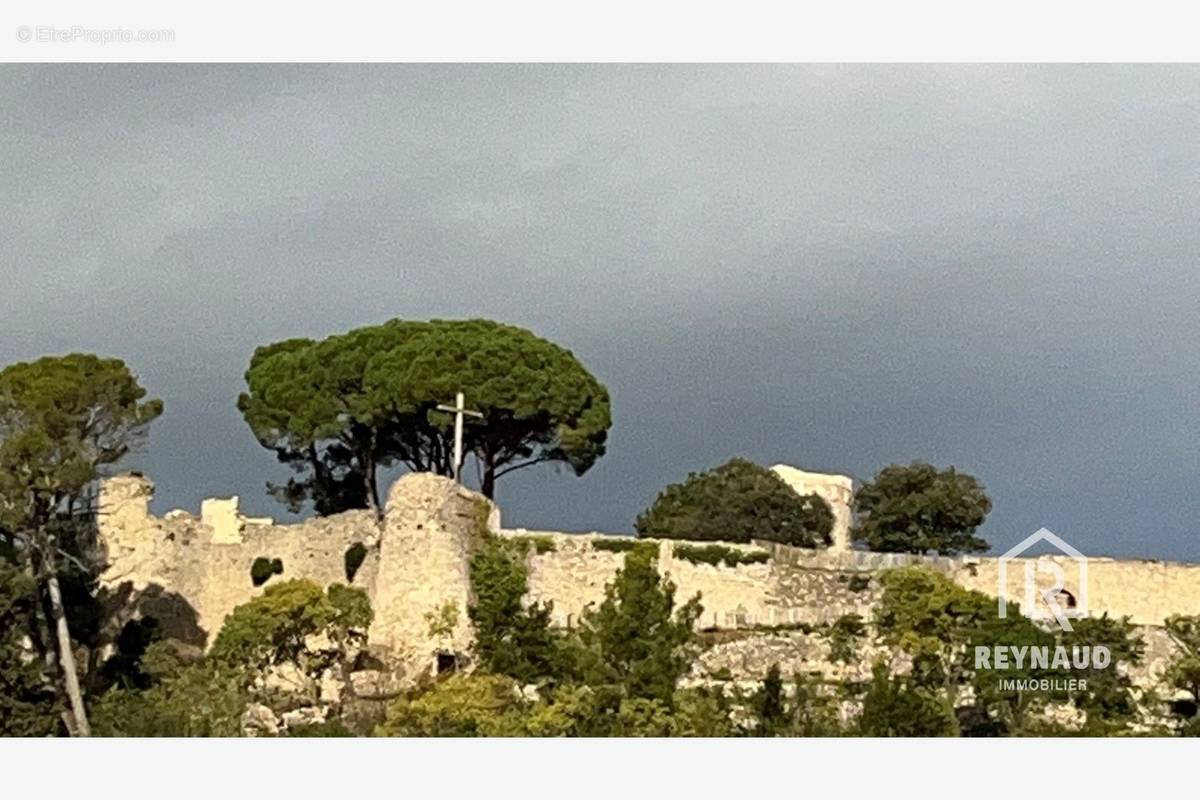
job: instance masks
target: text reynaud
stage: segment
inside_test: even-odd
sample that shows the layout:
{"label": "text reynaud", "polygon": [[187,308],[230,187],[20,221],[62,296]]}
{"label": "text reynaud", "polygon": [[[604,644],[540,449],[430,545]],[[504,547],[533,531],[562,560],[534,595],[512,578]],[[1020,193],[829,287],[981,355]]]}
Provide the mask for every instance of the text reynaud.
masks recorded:
{"label": "text reynaud", "polygon": [[975,668],[1000,670],[1028,668],[1061,670],[1066,669],[1105,669],[1111,664],[1111,652],[1107,646],[1076,645],[1069,648],[1061,644],[1053,648],[1047,646],[1034,646],[996,645],[996,646],[975,646]]}

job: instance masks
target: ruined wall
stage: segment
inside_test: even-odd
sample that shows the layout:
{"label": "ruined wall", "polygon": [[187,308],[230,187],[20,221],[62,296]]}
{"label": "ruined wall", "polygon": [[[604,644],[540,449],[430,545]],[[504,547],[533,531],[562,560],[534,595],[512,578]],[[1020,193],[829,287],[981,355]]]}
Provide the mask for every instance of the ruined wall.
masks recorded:
{"label": "ruined wall", "polygon": [[[873,661],[880,659],[903,672],[904,656],[884,646],[869,633],[855,639],[853,658],[834,658],[830,626],[845,615],[856,614],[869,621],[880,598],[879,573],[901,566],[918,565],[936,569],[965,587],[994,597],[998,595],[999,560],[995,558],[946,558],[836,550],[816,551],[761,541],[751,545],[721,544],[734,549],[769,553],[768,563],[733,566],[696,565],[674,555],[675,542],[657,541],[659,568],[676,584],[678,602],[700,593],[704,611],[699,623],[709,644],[694,666],[689,682],[730,681],[748,690],[776,663],[786,675],[799,673],[827,681],[867,681]],[[1141,662],[1129,674],[1136,688],[1149,691],[1160,687],[1163,675],[1179,651],[1160,625],[1171,614],[1200,614],[1200,565],[1092,558],[1087,571],[1089,615],[1129,616],[1146,648]],[[554,601],[554,624],[572,625],[587,606],[602,601],[604,588],[624,561],[624,555],[595,549],[595,542],[614,537],[520,530],[504,531],[504,536],[536,536],[554,542],[554,552],[528,554],[531,599]],[[1062,568],[1066,589],[1083,600],[1076,563],[1066,556],[1048,556],[1040,559],[1011,559],[1007,571],[1008,597],[1023,605],[1025,565],[1048,561]],[[1035,570],[1038,598],[1030,616],[1046,618],[1051,614],[1040,595],[1054,583],[1046,570]]]}
{"label": "ruined wall", "polygon": [[[484,527],[506,537],[538,536],[552,544],[548,553],[528,547],[529,600],[554,602],[554,625],[574,626],[588,605],[599,603],[626,555],[595,546],[609,535],[499,529],[499,513],[488,501],[447,479],[423,473],[403,476],[390,490],[384,520],[365,510],[285,526],[240,515],[234,498],[206,502],[199,517],[176,511],[160,517],[149,514],[151,482],[131,475],[111,480],[102,487],[99,526],[110,564],[101,581],[112,614],[112,634],[129,618],[155,616],[171,636],[206,648],[232,609],[264,591],[251,582],[251,566],[257,557],[283,560],[283,575],[271,579],[309,578],[323,585],[346,581],[345,553],[354,544],[364,544],[368,555],[351,582],[368,592],[376,616],[368,635],[372,646],[393,654],[406,671],[432,669],[439,653],[468,653],[472,634],[466,612],[470,604],[469,555],[472,538]],[[775,661],[823,673],[861,667],[832,664],[822,630],[849,613],[869,619],[879,598],[879,572],[915,563],[940,570],[965,587],[996,597],[1000,562],[993,558],[933,558],[832,549],[816,551],[763,542],[721,546],[768,555],[764,563],[712,566],[680,558],[675,541],[651,541],[658,549],[658,568],[676,584],[679,603],[699,593],[704,610],[698,626],[707,631],[729,634],[705,655],[698,669],[729,670],[744,677],[759,677]],[[1160,674],[1172,651],[1159,626],[1170,614],[1200,614],[1200,565],[1091,558],[1085,598],[1091,615],[1127,616],[1147,631],[1146,675]],[[1075,563],[1067,557],[1011,560],[1008,570],[1009,598],[1022,601],[1025,564],[1054,563],[1062,568],[1067,590],[1083,601]],[[449,607],[452,623],[447,631],[434,632],[430,622]],[[1050,587],[1051,575],[1037,571],[1038,590]],[[1044,617],[1049,608],[1022,609]]]}
{"label": "ruined wall", "polygon": [[[708,628],[747,628],[829,623],[848,613],[866,614],[876,599],[877,583],[865,575],[866,586],[853,579],[857,570],[838,566],[810,568],[773,557],[765,563],[726,565],[696,564],[675,554],[676,541],[646,540],[658,548],[658,569],[676,584],[676,598],[681,602],[699,593],[704,610],[698,625]],[[562,627],[575,623],[584,609],[603,600],[604,588],[624,562],[624,555],[596,548],[595,542],[616,538],[599,534],[573,534],[519,529],[501,531],[502,535],[515,538],[531,536],[553,541],[554,551],[539,554],[532,550],[527,554],[530,600],[554,602],[554,622]],[[748,553],[771,553],[778,547],[766,544],[707,543],[701,546],[716,545]]]}
{"label": "ruined wall", "polygon": [[[432,664],[439,649],[465,652],[471,636],[466,616],[469,581],[467,573],[467,537],[482,508],[484,524],[498,525],[498,515],[488,502],[445,478],[424,474],[407,475],[392,486],[384,521],[369,511],[353,511],[285,526],[239,514],[236,498],[205,500],[200,518],[178,510],[158,518],[148,512],[154,485],[138,475],[108,479],[101,488],[98,525],[108,564],[100,579],[104,600],[111,614],[107,630],[111,638],[130,618],[155,617],[168,635],[202,648],[209,646],[229,612],[262,593],[265,587],[253,585],[251,568],[256,558],[281,559],[284,571],[267,582],[298,578],[310,579],[323,586],[341,582],[366,590],[376,615],[369,634],[371,643],[393,651],[400,663],[418,671]],[[426,615],[453,604],[459,617],[450,634],[432,642]],[[366,547],[366,558],[350,580],[346,570],[346,552],[357,543]]]}
{"label": "ruined wall", "polygon": [[[878,598],[878,572],[906,565],[919,565],[939,570],[962,586],[994,597],[998,596],[1000,559],[979,557],[944,558],[856,551],[812,550],[765,542],[748,545],[718,543],[728,548],[769,553],[768,563],[733,566],[696,565],[674,555],[674,543],[658,540],[660,569],[676,582],[680,599],[701,592],[705,609],[701,624],[707,627],[734,628],[763,627],[802,623],[823,624],[854,612],[867,617]],[[1159,625],[1171,614],[1200,614],[1200,565],[1180,563],[1099,558],[1088,560],[1086,590],[1081,585],[1077,562],[1066,556],[1011,559],[1007,571],[1007,598],[1023,605],[1025,565],[1033,565],[1037,588],[1034,608],[1021,610],[1031,616],[1045,619],[1051,613],[1041,594],[1053,585],[1052,573],[1038,565],[1055,564],[1063,571],[1066,589],[1087,606],[1089,615],[1128,616],[1136,625]],[[603,596],[603,588],[623,561],[623,555],[594,549],[593,544],[601,534],[571,534],[520,529],[503,532],[508,536],[542,536],[555,542],[554,552],[530,556],[530,596],[555,601],[557,621],[565,623]]]}
{"label": "ruined wall", "polygon": [[854,480],[849,476],[805,471],[789,465],[780,464],[772,467],[772,471],[800,495],[816,494],[828,503],[833,514],[832,541],[829,549],[835,551],[848,551],[851,546],[850,532],[853,521]]}
{"label": "ruined wall", "polygon": [[[179,510],[158,518],[148,513],[154,485],[139,476],[124,476],[106,481],[101,488],[98,525],[109,566],[100,579],[116,627],[134,617],[154,616],[172,636],[206,648],[232,608],[262,593],[252,584],[251,567],[257,557],[283,561],[282,579],[308,578],[324,586],[338,581],[360,587],[372,587],[378,560],[379,523],[370,511],[355,512],[288,525],[267,524],[265,520],[249,520],[236,512],[236,499],[224,500],[215,514],[209,502],[200,518]],[[345,552],[356,543],[364,543],[369,554],[351,583],[345,573]]]}
{"label": "ruined wall", "polygon": [[[1183,563],[1142,560],[1117,560],[1109,558],[1088,558],[1086,568],[1086,585],[1082,583],[1077,562],[1070,557],[1057,555],[1033,559],[1012,559],[1006,571],[1007,597],[1023,601],[1025,565],[1056,564],[1063,572],[1065,588],[1082,603],[1085,597],[1088,614],[1094,617],[1106,612],[1113,616],[1129,616],[1136,625],[1159,625],[1169,616],[1177,614],[1190,615],[1200,614],[1200,565]],[[997,558],[985,558],[973,563],[968,559],[955,564],[950,574],[962,585],[995,596],[998,592],[1000,564]],[[1035,572],[1039,593],[1048,589],[1054,583],[1049,572],[1043,569]],[[1045,617],[1050,613],[1041,597],[1037,595],[1032,616]]]}

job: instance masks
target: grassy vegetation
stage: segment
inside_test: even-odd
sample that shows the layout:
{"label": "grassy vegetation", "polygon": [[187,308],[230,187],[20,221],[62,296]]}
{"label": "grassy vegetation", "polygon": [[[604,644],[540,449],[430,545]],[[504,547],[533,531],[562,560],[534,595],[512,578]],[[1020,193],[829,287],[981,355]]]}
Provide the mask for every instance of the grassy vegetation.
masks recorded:
{"label": "grassy vegetation", "polygon": [[706,564],[714,566],[724,565],[734,567],[743,564],[765,563],[769,560],[769,556],[766,552],[758,551],[749,552],[721,545],[696,545],[680,544],[674,546],[673,552],[676,557],[696,564]]}
{"label": "grassy vegetation", "polygon": [[557,549],[557,545],[552,537],[544,535],[529,535],[513,537],[508,540],[517,551],[523,554],[528,554],[531,550],[538,555],[555,552]]}

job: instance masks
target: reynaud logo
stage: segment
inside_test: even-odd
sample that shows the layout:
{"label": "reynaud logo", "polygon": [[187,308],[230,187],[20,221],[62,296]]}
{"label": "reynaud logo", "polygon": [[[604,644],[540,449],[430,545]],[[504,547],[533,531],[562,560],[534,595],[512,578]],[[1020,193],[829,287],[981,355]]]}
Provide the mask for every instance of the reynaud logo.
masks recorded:
{"label": "reynaud logo", "polygon": [[992,670],[1025,669],[1027,664],[1029,669],[1077,670],[1106,669],[1111,663],[1111,651],[1106,645],[1075,645],[1070,647],[1059,645],[1052,648],[1048,646],[1029,646],[998,645],[994,646],[976,646],[974,650],[975,670]]}

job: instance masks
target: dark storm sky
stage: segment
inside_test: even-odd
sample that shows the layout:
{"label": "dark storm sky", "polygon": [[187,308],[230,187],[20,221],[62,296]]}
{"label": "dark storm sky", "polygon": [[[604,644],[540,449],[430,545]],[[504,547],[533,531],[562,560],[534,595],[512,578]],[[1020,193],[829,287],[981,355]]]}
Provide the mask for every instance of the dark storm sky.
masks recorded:
{"label": "dark storm sky", "polygon": [[318,336],[385,319],[484,316],[516,323],[570,347],[613,392],[615,421],[608,455],[581,480],[545,467],[504,478],[498,495],[509,525],[624,531],[663,484],[736,455],[868,478],[885,463],[922,459],[967,470],[985,481],[996,507],[983,532],[1000,551],[1045,525],[1087,553],[1200,560],[1196,490],[1200,464],[1200,68],[1186,67],[134,66],[0,66],[0,364],[79,349],[124,357],[168,407],[138,463],[158,482],[157,509],[196,508],[202,496],[239,493],[248,511],[283,516],[262,485],[287,473],[252,438],[233,405],[253,346],[294,335]]}

